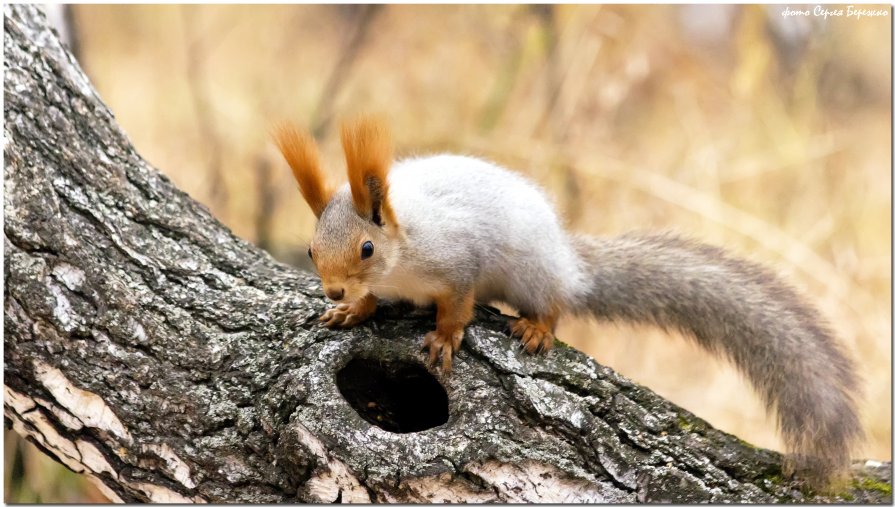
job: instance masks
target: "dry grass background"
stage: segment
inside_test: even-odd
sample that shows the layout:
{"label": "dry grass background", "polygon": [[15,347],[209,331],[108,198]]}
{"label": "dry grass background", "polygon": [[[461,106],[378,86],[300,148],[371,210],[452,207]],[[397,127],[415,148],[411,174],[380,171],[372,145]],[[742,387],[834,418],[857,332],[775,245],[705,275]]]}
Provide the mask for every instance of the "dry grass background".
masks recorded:
{"label": "dry grass background", "polygon": [[[572,230],[609,235],[633,229],[672,229],[771,265],[811,297],[860,365],[867,389],[862,415],[869,436],[861,456],[891,460],[891,18],[784,19],[774,6],[381,6],[76,6],[75,10],[84,67],[140,153],[241,236],[261,244],[280,259],[301,264],[315,222],[268,138],[271,122],[292,119],[314,129],[336,180],[343,168],[335,127],[339,120],[360,112],[386,113],[392,122],[400,155],[449,150],[483,156],[527,174],[550,191]],[[712,358],[682,338],[653,330],[570,321],[561,323],[558,337],[718,426],[757,445],[781,449],[773,424],[751,389],[727,363]],[[42,501],[66,501],[46,485],[53,474],[28,472]],[[7,435],[6,501],[27,498],[10,492],[14,441]]]}

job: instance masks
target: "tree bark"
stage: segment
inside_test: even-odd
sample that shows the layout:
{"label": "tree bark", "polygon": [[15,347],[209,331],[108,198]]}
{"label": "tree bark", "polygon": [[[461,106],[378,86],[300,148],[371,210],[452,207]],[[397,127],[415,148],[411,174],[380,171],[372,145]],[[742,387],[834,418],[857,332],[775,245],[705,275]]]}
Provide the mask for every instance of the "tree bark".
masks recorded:
{"label": "tree bark", "polygon": [[5,6],[5,38],[4,412],[6,424],[74,471],[85,473],[113,500],[171,502],[587,501],[760,502],[787,501],[891,501],[890,463],[860,462],[850,486],[838,496],[813,496],[797,478],[783,477],[780,454],[752,447],[565,346],[536,357],[526,355],[504,331],[505,317],[482,310],[470,328],[450,376],[425,366],[420,339],[435,324],[431,311],[386,305],[370,323],[348,331],[330,331],[314,322],[326,307],[317,279],[279,263],[233,234],[138,156],[76,63],[51,32],[37,7]]}

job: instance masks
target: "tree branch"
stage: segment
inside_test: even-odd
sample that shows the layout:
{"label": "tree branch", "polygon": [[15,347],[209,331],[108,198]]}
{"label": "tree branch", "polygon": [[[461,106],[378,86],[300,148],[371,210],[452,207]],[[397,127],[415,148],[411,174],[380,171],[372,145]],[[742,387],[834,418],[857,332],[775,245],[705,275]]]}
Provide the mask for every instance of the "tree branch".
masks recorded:
{"label": "tree branch", "polygon": [[[748,446],[566,346],[545,356],[529,357],[503,331],[504,317],[480,311],[448,377],[425,367],[420,337],[434,325],[432,313],[387,305],[369,324],[347,331],[330,331],[314,323],[325,307],[316,279],[274,261],[269,255],[236,237],[136,153],[75,62],[49,30],[41,12],[30,6],[5,6],[5,278],[5,422],[72,470],[88,474],[112,500],[193,502],[428,501],[736,501],[837,500],[808,494],[797,480],[783,479],[780,454]],[[857,465],[857,482],[838,499],[890,502],[889,464]]]}

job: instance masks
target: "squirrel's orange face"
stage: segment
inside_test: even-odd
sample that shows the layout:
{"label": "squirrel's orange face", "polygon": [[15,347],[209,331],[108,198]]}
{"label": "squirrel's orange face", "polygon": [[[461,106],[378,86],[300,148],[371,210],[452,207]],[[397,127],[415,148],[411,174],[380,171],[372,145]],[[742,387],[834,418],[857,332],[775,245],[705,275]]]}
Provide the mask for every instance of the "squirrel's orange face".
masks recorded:
{"label": "squirrel's orange face", "polygon": [[318,219],[317,228],[308,252],[321,278],[325,294],[332,300],[345,303],[353,302],[367,295],[396,262],[399,228],[389,202],[387,173],[391,164],[391,150],[390,135],[384,123],[373,118],[366,117],[342,126],[341,139],[347,165],[348,187],[334,193],[323,177],[316,143],[309,133],[288,125],[280,126],[275,135],[277,144],[290,166],[303,196]]}
{"label": "squirrel's orange face", "polygon": [[322,214],[318,222],[316,231],[308,252],[320,276],[325,295],[334,301],[342,303],[350,303],[365,297],[392,265],[391,258],[394,253],[387,229],[359,216],[355,211],[349,194],[340,192],[335,195]]}

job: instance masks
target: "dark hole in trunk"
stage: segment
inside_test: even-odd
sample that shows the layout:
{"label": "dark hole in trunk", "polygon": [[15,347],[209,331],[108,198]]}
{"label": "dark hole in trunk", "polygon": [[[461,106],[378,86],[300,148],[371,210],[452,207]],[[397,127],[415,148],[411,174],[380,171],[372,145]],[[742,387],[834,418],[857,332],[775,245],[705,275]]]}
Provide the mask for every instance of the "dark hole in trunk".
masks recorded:
{"label": "dark hole in trunk", "polygon": [[421,365],[407,362],[383,361],[366,358],[353,358],[336,375],[336,384],[344,398],[364,420],[385,430],[396,433],[418,432],[442,425],[448,420],[448,399],[444,387]]}

